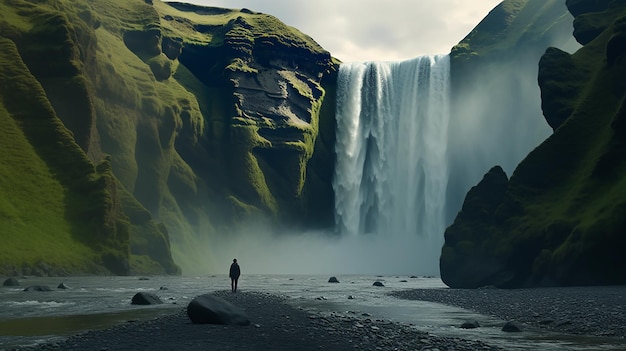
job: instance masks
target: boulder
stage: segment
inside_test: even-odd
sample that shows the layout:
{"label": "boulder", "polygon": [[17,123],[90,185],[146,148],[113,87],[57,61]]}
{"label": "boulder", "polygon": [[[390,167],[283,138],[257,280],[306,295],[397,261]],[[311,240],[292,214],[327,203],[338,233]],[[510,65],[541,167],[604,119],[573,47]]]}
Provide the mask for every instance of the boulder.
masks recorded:
{"label": "boulder", "polygon": [[20,285],[18,280],[14,278],[8,278],[3,282],[3,286],[18,286]]}
{"label": "boulder", "polygon": [[52,290],[49,286],[41,285],[33,285],[35,286],[30,286],[24,289],[23,291],[40,291],[38,292],[52,291]]}
{"label": "boulder", "polygon": [[334,276],[333,276],[329,278],[328,282],[331,283],[339,283],[338,279]]}
{"label": "boulder", "polygon": [[384,287],[384,284],[380,281],[375,281],[373,284],[373,286]]}
{"label": "boulder", "polygon": [[522,330],[520,326],[516,322],[512,321],[509,321],[505,323],[506,324],[502,327],[502,331],[507,332],[521,332]]}
{"label": "boulder", "polygon": [[70,289],[70,287],[64,283],[60,283],[57,287],[59,289]]}
{"label": "boulder", "polygon": [[243,310],[233,305],[229,302],[221,298],[208,294],[204,294],[193,299],[187,306],[187,313],[192,322],[196,324],[211,324],[234,325],[246,326],[250,324],[250,320]]}
{"label": "boulder", "polygon": [[480,327],[479,323],[475,320],[469,320],[467,321],[466,321],[462,324],[461,324],[460,328],[465,329],[473,329],[478,328]]}
{"label": "boulder", "polygon": [[131,304],[136,305],[150,305],[161,304],[163,303],[161,299],[157,296],[156,295],[144,292],[139,292],[133,296],[132,301],[131,299]]}

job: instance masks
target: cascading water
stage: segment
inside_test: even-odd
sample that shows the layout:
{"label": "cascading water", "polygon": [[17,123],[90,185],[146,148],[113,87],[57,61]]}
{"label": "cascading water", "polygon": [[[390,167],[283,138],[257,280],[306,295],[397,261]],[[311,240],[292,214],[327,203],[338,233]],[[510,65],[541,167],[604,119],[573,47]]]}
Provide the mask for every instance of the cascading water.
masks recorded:
{"label": "cascading water", "polygon": [[[400,62],[345,63],[341,65],[338,78],[336,168],[333,184],[335,195],[336,224],[341,233],[348,236],[381,235],[391,241],[395,238],[421,238],[413,249],[416,254],[428,254],[435,261],[443,242],[443,232],[445,228],[445,206],[448,177],[447,139],[449,114],[449,57],[445,55],[420,57]],[[398,246],[407,245],[407,241],[400,240]]]}

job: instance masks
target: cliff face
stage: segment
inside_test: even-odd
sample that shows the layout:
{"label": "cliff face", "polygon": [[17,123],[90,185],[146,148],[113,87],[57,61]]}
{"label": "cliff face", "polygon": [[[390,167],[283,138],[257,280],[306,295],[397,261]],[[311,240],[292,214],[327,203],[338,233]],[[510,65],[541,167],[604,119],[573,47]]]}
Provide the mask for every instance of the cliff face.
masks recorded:
{"label": "cliff face", "polygon": [[442,278],[450,287],[473,288],[488,285],[503,287],[621,284],[626,283],[624,251],[626,247],[624,232],[626,228],[626,170],[623,125],[626,94],[626,60],[624,48],[626,7],[623,1],[581,1],[567,1],[571,13],[576,16],[574,23],[574,37],[585,46],[572,55],[555,48],[549,48],[541,58],[539,66],[539,80],[544,114],[554,133],[523,160],[507,182],[505,175],[496,168],[489,172],[481,182],[467,194],[463,208],[447,231],[440,261]]}
{"label": "cliff face", "polygon": [[[327,88],[332,91],[336,63],[314,40],[270,16],[243,10],[206,8],[184,4],[134,0],[54,1],[1,0],[0,5],[0,42],[3,47],[2,71],[1,113],[7,146],[2,171],[0,218],[5,235],[0,253],[0,274],[115,273],[180,273],[176,262],[188,269],[196,259],[188,249],[211,244],[211,237],[246,219],[268,218],[273,222],[329,224],[332,213],[332,192],[330,182],[334,138],[332,98],[323,106]],[[314,161],[318,166],[314,172],[307,166]],[[42,244],[57,240],[58,247]]]}

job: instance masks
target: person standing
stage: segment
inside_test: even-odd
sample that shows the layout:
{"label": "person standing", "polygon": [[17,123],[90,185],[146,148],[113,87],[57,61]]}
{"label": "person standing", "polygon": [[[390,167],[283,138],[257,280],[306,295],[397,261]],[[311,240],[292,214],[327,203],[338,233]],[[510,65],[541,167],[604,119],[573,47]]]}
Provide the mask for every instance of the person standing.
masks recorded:
{"label": "person standing", "polygon": [[231,289],[233,293],[237,291],[238,279],[241,273],[239,264],[237,262],[237,258],[233,259],[233,262],[230,267],[229,277],[231,278]]}

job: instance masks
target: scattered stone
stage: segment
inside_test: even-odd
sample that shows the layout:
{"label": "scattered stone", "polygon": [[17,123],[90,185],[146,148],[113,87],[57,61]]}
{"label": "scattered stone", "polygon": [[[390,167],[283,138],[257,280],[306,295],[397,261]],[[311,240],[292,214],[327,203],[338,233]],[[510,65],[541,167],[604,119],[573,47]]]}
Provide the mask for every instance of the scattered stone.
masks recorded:
{"label": "scattered stone", "polygon": [[66,285],[66,284],[62,282],[63,283],[61,283],[56,287],[59,289],[70,289],[70,287]]}
{"label": "scattered stone", "polygon": [[139,292],[133,296],[132,301],[131,299],[131,304],[136,305],[148,305],[163,304],[162,300],[157,296],[153,294],[144,292]]}
{"label": "scattered stone", "polygon": [[373,286],[384,287],[384,284],[380,281],[375,281],[373,284]]}
{"label": "scattered stone", "polygon": [[561,320],[563,321],[559,321],[556,325],[557,327],[568,326],[566,325],[570,325],[573,323],[569,320]]}
{"label": "scattered stone", "polygon": [[506,324],[502,327],[502,331],[507,332],[520,332],[522,331],[521,327],[515,322],[513,321],[509,321],[505,323]]}
{"label": "scattered stone", "polygon": [[333,276],[329,278],[328,282],[331,283],[339,283],[338,279],[334,276]]}
{"label": "scattered stone", "polygon": [[473,329],[478,328],[480,327],[479,323],[475,320],[471,320],[469,321],[465,321],[465,322],[461,324],[460,328],[465,329]]}
{"label": "scattered stone", "polygon": [[145,277],[140,277],[138,280],[142,281],[149,280],[149,278]]}
{"label": "scattered stone", "polygon": [[250,324],[250,320],[244,311],[225,300],[219,297],[208,294],[204,294],[197,297],[192,300],[187,307],[187,314],[193,323],[200,324],[221,324],[246,326]]}
{"label": "scattered stone", "polygon": [[33,285],[35,286],[30,286],[24,289],[23,291],[34,291],[43,292],[52,291],[52,290],[49,286],[41,285]]}
{"label": "scattered stone", "polygon": [[407,282],[408,281],[404,279],[402,280],[399,281],[403,283]]}
{"label": "scattered stone", "polygon": [[18,280],[14,278],[8,278],[3,282],[3,286],[18,286],[20,285]]}
{"label": "scattered stone", "polygon": [[354,299],[354,296],[352,295],[350,295],[346,298],[350,299]]}
{"label": "scattered stone", "polygon": [[168,290],[168,288],[166,287],[162,287],[164,286],[160,287],[159,291],[160,290]]}

